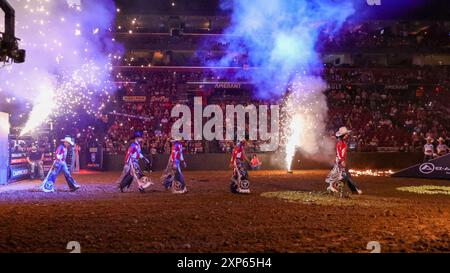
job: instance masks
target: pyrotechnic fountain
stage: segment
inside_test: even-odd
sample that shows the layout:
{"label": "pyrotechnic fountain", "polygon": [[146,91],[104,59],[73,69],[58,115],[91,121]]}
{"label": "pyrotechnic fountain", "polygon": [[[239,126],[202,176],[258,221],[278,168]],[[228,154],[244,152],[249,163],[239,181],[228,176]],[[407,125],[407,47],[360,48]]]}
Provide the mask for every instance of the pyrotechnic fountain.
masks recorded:
{"label": "pyrotechnic fountain", "polygon": [[[320,32],[324,31],[330,34],[336,32],[346,20],[354,11],[352,0],[339,1],[339,5],[333,0],[260,0],[257,5],[251,1],[224,1],[223,8],[232,10],[232,25],[226,30],[229,54],[210,65],[231,65],[236,58],[236,52],[243,52],[248,58],[249,65],[258,67],[250,72],[244,70],[240,76],[248,77],[256,85],[259,97],[265,98],[284,97],[286,101],[281,142],[286,153],[285,161],[287,169],[291,170],[291,162],[298,147],[304,154],[320,160],[324,155],[333,153],[333,146],[325,131],[325,123],[327,108],[325,98],[322,93],[325,89],[325,84],[320,75],[322,64],[320,57],[316,49]],[[286,90],[290,91],[286,99]]]}
{"label": "pyrotechnic fountain", "polygon": [[116,10],[112,0],[89,1],[71,0],[11,0],[11,4],[16,8],[17,24],[17,33],[22,39],[20,43],[22,47],[27,49],[27,63],[15,66],[10,66],[0,72],[0,88],[8,94],[12,94],[19,100],[31,103],[32,109],[22,134],[28,133],[48,119],[63,116],[69,116],[76,117],[81,109],[92,116],[102,110],[102,105],[110,100],[110,95],[114,88],[111,78],[111,60],[114,56],[114,52],[120,53],[120,48],[115,43],[112,37],[113,25]]}

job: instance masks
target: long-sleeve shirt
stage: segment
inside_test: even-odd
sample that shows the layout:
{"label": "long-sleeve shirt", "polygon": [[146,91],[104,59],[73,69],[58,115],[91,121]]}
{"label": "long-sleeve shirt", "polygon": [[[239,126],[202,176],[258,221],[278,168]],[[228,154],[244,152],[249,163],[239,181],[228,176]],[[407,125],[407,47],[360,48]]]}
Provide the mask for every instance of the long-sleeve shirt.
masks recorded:
{"label": "long-sleeve shirt", "polygon": [[67,153],[67,148],[62,144],[60,144],[57,148],[55,154],[55,159],[60,161],[64,162],[66,161]]}
{"label": "long-sleeve shirt", "polygon": [[347,151],[347,145],[343,140],[339,140],[336,144],[336,158],[339,164],[346,161]]}
{"label": "long-sleeve shirt", "polygon": [[235,146],[232,153],[231,163],[234,164],[235,164],[237,159],[243,159],[244,157],[244,150],[242,146],[242,145],[239,144]]}
{"label": "long-sleeve shirt", "polygon": [[170,155],[171,160],[173,163],[178,165],[181,161],[184,161],[183,152],[183,148],[181,143],[175,143],[172,148],[171,157]]}
{"label": "long-sleeve shirt", "polygon": [[141,147],[139,143],[137,142],[133,142],[129,147],[126,154],[125,159],[125,163],[128,163],[132,160],[137,160],[143,158],[143,156],[141,152]]}

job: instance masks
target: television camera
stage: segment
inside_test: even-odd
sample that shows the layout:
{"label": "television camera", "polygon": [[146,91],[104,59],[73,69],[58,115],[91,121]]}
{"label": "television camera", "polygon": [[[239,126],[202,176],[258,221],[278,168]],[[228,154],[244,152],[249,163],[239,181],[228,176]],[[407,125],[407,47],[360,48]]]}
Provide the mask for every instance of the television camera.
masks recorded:
{"label": "television camera", "polygon": [[0,8],[4,11],[5,15],[5,28],[4,33],[0,33],[0,62],[8,63],[6,62],[22,63],[25,61],[26,51],[22,49],[19,49],[18,43],[19,39],[15,37],[15,11],[12,7],[7,0],[0,0]]}

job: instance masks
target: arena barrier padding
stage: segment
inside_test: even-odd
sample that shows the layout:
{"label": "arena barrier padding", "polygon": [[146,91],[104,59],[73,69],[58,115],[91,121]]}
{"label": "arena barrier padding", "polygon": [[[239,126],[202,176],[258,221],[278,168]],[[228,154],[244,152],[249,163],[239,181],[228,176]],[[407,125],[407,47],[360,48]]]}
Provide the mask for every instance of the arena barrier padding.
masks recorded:
{"label": "arena barrier padding", "polygon": [[445,179],[450,180],[450,154],[447,155],[442,156],[424,163],[418,164],[402,170],[393,174],[392,173],[392,177],[404,177],[415,178],[438,179]]}
{"label": "arena barrier padding", "polygon": [[8,113],[0,112],[0,185],[8,183],[7,182],[7,178],[9,158],[9,143],[8,138],[10,127],[9,119],[9,115]]}
{"label": "arena barrier padding", "polygon": [[[422,153],[382,152],[353,152],[349,154],[348,164],[350,168],[361,169],[388,169],[397,170],[402,169],[422,161]],[[222,153],[206,153],[204,154],[185,154],[185,159],[188,165],[187,170],[229,170],[229,163],[231,155]],[[292,165],[292,169],[296,170],[303,169],[330,169],[334,162],[334,156],[320,161],[297,154],[294,159]],[[262,169],[271,170],[281,170],[286,169],[284,155],[279,153],[256,153],[262,162]],[[105,154],[104,159],[104,171],[120,171],[123,167],[124,154]],[[168,154],[157,154],[154,159],[153,170],[158,172],[166,168],[168,158]],[[254,153],[248,153],[249,158]]]}

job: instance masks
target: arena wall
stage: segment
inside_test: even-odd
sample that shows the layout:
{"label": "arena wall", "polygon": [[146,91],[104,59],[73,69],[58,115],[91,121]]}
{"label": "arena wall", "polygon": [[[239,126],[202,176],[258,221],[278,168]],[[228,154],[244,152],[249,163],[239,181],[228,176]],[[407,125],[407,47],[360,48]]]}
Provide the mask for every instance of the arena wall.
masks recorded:
{"label": "arena wall", "polygon": [[[397,170],[405,168],[418,163],[422,161],[422,153],[376,152],[368,153],[349,153],[349,168],[366,169],[390,169]],[[185,155],[189,170],[227,170],[229,165],[230,154],[217,154],[211,153],[207,154]],[[327,169],[331,167],[333,162],[333,157],[327,162],[319,162],[309,158],[305,158],[299,154],[295,157],[292,165],[294,169]],[[266,153],[257,155],[263,163],[262,169],[285,169],[284,158],[282,154],[273,154]],[[104,160],[104,170],[111,171],[118,171],[122,169],[123,165],[124,154],[117,154],[115,155],[105,155]],[[167,165],[168,155],[156,155],[154,159],[154,165],[153,167],[155,171],[164,169]]]}
{"label": "arena wall", "polygon": [[8,138],[10,126],[9,119],[9,115],[8,113],[0,112],[0,185],[8,183],[7,182],[7,177],[9,158],[8,142]]}

